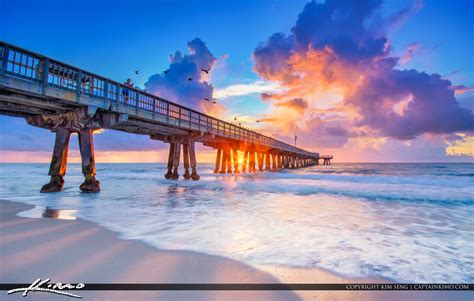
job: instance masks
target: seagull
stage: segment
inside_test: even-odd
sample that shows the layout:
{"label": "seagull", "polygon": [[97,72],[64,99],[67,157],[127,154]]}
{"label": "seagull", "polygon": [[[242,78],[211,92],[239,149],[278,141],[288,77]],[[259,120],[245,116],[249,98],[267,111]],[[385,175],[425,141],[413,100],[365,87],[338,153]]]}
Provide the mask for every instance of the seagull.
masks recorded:
{"label": "seagull", "polygon": [[234,117],[234,121],[238,120],[237,119],[237,117]]}
{"label": "seagull", "polygon": [[215,104],[218,102],[214,101],[211,103]]}
{"label": "seagull", "polygon": [[207,98],[204,98],[205,101],[211,101]]}
{"label": "seagull", "polygon": [[169,71],[169,68],[168,70],[165,70],[164,72],[166,75]]}
{"label": "seagull", "polygon": [[139,75],[139,70],[135,70],[135,74],[138,75]]}
{"label": "seagull", "polygon": [[188,81],[192,81],[193,79],[194,78],[190,77],[189,76]]}
{"label": "seagull", "polygon": [[208,69],[201,69],[201,71],[207,74],[209,74],[210,68]]}

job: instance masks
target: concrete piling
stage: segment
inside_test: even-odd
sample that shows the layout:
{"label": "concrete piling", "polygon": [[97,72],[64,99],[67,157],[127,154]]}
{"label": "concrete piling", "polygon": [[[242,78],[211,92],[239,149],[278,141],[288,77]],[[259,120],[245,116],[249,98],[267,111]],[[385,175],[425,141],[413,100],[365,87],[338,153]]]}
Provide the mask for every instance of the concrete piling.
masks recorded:
{"label": "concrete piling", "polygon": [[82,165],[82,171],[86,180],[80,185],[80,189],[84,192],[96,192],[100,191],[100,182],[95,179],[96,172],[95,161],[94,149],[93,138],[93,133],[91,129],[84,128],[80,130],[79,135],[79,143]]}
{"label": "concrete piling", "polygon": [[197,166],[195,148],[195,143],[194,141],[190,141],[188,144],[189,150],[189,154],[191,169],[191,179],[195,181],[199,180],[200,178],[200,177],[197,172]]}
{"label": "concrete piling", "polygon": [[51,192],[57,192],[62,190],[64,185],[64,180],[63,178],[66,173],[68,150],[68,145],[70,137],[71,132],[69,130],[62,128],[58,128],[56,131],[55,143],[50,166],[49,173],[48,173],[51,177],[50,182],[46,184],[42,187],[40,192],[46,193]]}
{"label": "concrete piling", "polygon": [[223,149],[219,148],[217,150],[215,166],[214,173],[218,173],[219,171],[219,170],[221,159],[222,150]]}
{"label": "concrete piling", "polygon": [[173,142],[170,142],[169,153],[167,167],[167,172],[164,177],[167,179],[171,179],[172,178],[173,160],[174,150],[174,146],[175,146]]}
{"label": "concrete piling", "polygon": [[173,162],[173,170],[172,174],[171,179],[175,180],[179,179],[179,175],[178,171],[180,159],[181,144],[178,142],[172,142],[174,143]]}
{"label": "concrete piling", "polygon": [[233,155],[234,171],[235,174],[240,173],[239,169],[238,154],[238,150],[235,148],[233,148],[232,151]]}
{"label": "concrete piling", "polygon": [[189,170],[190,165],[189,154],[189,144],[187,143],[183,143],[182,148],[183,146],[183,162],[185,171],[184,172],[183,177],[185,180],[189,180],[191,177]]}

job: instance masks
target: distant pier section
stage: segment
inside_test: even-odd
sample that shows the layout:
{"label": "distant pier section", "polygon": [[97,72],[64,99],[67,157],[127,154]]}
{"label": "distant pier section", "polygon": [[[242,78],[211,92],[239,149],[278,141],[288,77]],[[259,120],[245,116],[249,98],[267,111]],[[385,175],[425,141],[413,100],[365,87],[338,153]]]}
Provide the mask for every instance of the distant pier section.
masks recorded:
{"label": "distant pier section", "polygon": [[[56,135],[49,173],[51,180],[41,188],[41,192],[53,192],[62,190],[66,171],[69,138],[72,133],[78,133],[83,175],[85,179],[79,188],[85,192],[96,192],[100,190],[100,183],[96,178],[93,132],[102,129],[107,129],[145,135],[169,144],[169,152],[167,170],[165,177],[169,179],[178,179],[180,160],[182,156],[184,169],[183,179],[199,180],[196,164],[196,142],[216,149],[215,173],[234,173],[299,168],[316,165],[322,160],[323,165],[330,165],[331,155],[320,156],[317,152],[310,152],[237,125],[226,122],[129,86],[4,42],[0,42],[0,114],[25,118],[28,124],[53,131]],[[243,156],[243,161],[239,167],[239,151]]]}

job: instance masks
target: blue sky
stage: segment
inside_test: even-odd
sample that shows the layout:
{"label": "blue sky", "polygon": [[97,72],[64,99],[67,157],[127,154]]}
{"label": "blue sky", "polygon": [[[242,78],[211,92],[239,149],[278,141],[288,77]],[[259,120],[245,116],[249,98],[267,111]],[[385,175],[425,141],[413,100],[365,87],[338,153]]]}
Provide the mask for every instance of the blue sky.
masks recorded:
{"label": "blue sky", "polygon": [[[2,25],[0,29],[0,39],[117,80],[122,81],[129,77],[139,86],[143,86],[150,76],[167,69],[169,65],[168,56],[178,50],[186,53],[186,43],[198,36],[219,61],[212,76],[212,84],[216,90],[237,84],[249,84],[264,80],[253,69],[252,54],[257,46],[275,32],[289,33],[307,1],[294,0],[280,1],[260,0],[252,1],[50,1],[5,0],[0,3],[2,14]],[[411,60],[398,68],[437,73],[451,80],[454,85],[474,86],[474,60],[473,56],[474,40],[473,1],[465,0],[448,1],[425,0],[421,9],[387,33],[394,54],[402,56],[409,45],[418,45]],[[33,149],[48,150],[53,135],[43,130],[30,128],[24,121],[7,117],[0,117],[2,132],[0,150],[22,149],[21,134],[14,139],[5,139],[21,132],[25,135],[37,133],[45,138],[35,141]],[[234,115],[252,115],[258,117],[258,112],[267,112],[270,104],[261,100],[256,93],[229,98],[226,103],[229,120]],[[412,1],[392,0],[382,3],[382,15],[388,15],[410,5]],[[473,109],[472,93],[465,93],[456,98],[465,107]],[[117,134],[106,134],[119,144],[128,139]],[[151,145],[143,136],[137,140],[145,150]],[[140,75],[133,74],[136,69],[140,69]],[[103,149],[110,148],[108,143]]]}

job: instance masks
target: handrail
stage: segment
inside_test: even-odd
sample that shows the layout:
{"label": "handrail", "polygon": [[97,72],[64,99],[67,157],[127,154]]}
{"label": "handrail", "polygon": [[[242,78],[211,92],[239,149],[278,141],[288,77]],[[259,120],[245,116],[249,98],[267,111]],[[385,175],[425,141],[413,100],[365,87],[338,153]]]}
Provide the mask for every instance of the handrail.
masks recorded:
{"label": "handrail", "polygon": [[[142,110],[159,114],[178,121],[176,126],[192,130],[191,124],[206,128],[210,132],[216,131],[217,135],[232,139],[241,139],[246,141],[313,157],[317,153],[313,153],[248,129],[216,118],[136,88],[127,86],[116,81],[76,67],[71,65],[8,43],[0,41],[0,74],[6,74],[24,79],[38,82],[45,85],[76,92],[79,96],[86,95],[116,102]],[[182,126],[182,123],[188,123],[188,127]]]}

